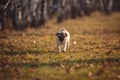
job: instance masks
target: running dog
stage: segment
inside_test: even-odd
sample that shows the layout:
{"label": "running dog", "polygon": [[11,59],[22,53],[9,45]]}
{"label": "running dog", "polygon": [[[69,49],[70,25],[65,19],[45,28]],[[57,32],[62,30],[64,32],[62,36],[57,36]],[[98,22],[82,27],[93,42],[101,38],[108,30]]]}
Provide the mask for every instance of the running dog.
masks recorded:
{"label": "running dog", "polygon": [[61,52],[61,46],[63,46],[62,51],[63,52],[65,52],[68,47],[69,50],[70,42],[70,33],[64,28],[62,28],[57,32],[56,37],[56,41],[57,51],[60,52]]}

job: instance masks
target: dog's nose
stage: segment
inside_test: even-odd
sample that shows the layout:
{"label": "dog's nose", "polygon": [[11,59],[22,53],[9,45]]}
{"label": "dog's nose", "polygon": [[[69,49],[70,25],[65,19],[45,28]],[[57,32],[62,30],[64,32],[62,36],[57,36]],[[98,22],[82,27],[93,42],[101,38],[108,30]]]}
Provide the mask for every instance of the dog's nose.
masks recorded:
{"label": "dog's nose", "polygon": [[59,38],[59,41],[64,41],[64,38]]}

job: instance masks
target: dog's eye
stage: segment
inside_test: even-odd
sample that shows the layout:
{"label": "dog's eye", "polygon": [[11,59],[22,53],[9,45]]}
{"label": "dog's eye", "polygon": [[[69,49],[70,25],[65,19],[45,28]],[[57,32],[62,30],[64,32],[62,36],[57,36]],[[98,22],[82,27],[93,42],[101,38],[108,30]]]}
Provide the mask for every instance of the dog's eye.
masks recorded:
{"label": "dog's eye", "polygon": [[67,37],[67,35],[68,34],[64,33],[64,37]]}

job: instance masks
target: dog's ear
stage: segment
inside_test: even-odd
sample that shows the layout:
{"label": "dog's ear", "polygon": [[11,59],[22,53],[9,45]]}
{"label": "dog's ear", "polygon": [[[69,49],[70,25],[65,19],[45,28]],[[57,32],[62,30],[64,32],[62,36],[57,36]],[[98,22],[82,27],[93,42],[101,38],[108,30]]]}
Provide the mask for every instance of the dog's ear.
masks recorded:
{"label": "dog's ear", "polygon": [[59,33],[56,33],[56,35],[57,37]]}
{"label": "dog's ear", "polygon": [[65,34],[66,38],[68,36],[66,32]]}

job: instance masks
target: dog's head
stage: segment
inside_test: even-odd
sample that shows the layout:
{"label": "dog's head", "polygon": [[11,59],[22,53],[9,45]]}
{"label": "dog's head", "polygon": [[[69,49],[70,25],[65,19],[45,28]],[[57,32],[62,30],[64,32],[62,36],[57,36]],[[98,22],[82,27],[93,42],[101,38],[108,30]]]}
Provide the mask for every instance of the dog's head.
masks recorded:
{"label": "dog's head", "polygon": [[59,41],[63,42],[67,36],[67,34],[63,32],[59,33],[57,33],[56,36],[57,36]]}

